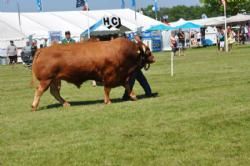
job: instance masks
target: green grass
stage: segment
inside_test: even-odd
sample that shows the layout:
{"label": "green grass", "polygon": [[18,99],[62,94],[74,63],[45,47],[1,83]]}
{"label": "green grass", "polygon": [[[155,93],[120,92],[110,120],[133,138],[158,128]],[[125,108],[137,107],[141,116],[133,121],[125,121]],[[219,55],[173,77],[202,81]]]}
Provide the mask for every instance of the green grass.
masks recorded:
{"label": "green grass", "polygon": [[[62,95],[73,104],[68,108],[60,107],[50,93],[46,92],[41,100],[39,110],[33,114],[30,107],[33,99],[34,89],[29,87],[31,73],[20,64],[13,69],[8,66],[0,66],[0,165],[7,166],[18,166],[93,165],[153,165],[158,166],[175,165],[206,166],[214,165],[229,166],[250,165],[250,46],[238,46],[230,53],[218,53],[215,47],[187,50],[187,56],[175,57],[175,77],[170,77],[170,52],[156,53],[157,63],[153,65],[150,70],[145,73],[154,91],[159,92],[159,97],[139,100],[135,102],[121,102],[117,100],[122,96],[123,88],[119,87],[111,91],[111,97],[114,102],[110,105],[103,105],[103,87],[91,87],[90,82],[85,82],[80,90],[71,85],[63,82]],[[136,83],[135,90],[138,95],[143,94],[141,87]]]}

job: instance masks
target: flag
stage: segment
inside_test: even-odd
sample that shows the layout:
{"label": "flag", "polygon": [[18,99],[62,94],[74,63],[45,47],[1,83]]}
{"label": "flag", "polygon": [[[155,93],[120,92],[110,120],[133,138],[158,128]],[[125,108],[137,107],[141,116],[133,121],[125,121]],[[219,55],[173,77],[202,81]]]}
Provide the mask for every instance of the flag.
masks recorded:
{"label": "flag", "polygon": [[132,7],[134,7],[136,6],[136,0],[132,0],[132,5],[131,3]]}
{"label": "flag", "polygon": [[89,10],[87,0],[77,0],[76,3],[76,8],[83,7],[84,12],[85,11]]}
{"label": "flag", "polygon": [[226,3],[226,0],[221,0],[221,2],[225,7]]}
{"label": "flag", "polygon": [[157,12],[158,10],[158,0],[154,0],[154,11]]}
{"label": "flag", "polygon": [[38,11],[42,11],[42,0],[36,0],[37,9]]}
{"label": "flag", "polygon": [[121,8],[125,8],[125,0],[122,0],[121,3]]}
{"label": "flag", "polygon": [[86,5],[86,1],[84,0],[77,0],[76,3],[76,8],[78,8]]}

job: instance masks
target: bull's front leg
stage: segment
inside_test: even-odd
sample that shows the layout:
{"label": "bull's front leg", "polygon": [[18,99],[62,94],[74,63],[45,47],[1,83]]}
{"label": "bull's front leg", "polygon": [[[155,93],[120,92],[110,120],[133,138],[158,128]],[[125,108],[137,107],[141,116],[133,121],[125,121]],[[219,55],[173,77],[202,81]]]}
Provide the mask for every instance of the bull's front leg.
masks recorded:
{"label": "bull's front leg", "polygon": [[111,88],[104,86],[104,103],[107,104],[111,104],[111,101],[109,97],[111,89]]}

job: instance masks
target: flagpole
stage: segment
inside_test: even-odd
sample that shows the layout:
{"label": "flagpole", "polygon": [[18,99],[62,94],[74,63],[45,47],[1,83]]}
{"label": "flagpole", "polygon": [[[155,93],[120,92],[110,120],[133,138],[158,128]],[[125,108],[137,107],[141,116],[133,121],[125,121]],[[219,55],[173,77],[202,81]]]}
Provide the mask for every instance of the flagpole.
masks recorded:
{"label": "flagpole", "polygon": [[42,0],[41,1],[41,11],[39,12],[43,12],[44,10],[44,9],[43,6],[44,8],[42,1]]}
{"label": "flagpole", "polygon": [[88,26],[88,39],[90,39],[90,32],[89,19],[89,7],[87,3],[87,12]]}
{"label": "flagpole", "polygon": [[225,21],[224,19],[225,23],[224,21],[225,31],[225,35],[224,33],[225,37],[225,51],[228,52],[228,47],[227,34],[227,22],[226,18],[227,20],[226,13],[226,2],[225,0],[224,7],[224,17]]}
{"label": "flagpole", "polygon": [[136,1],[134,6],[135,16],[135,20],[137,23],[137,15],[136,10],[137,6],[136,5]]}
{"label": "flagpole", "polygon": [[21,21],[21,15],[19,1],[17,0],[16,1],[18,13],[18,18],[20,31],[22,32]]}

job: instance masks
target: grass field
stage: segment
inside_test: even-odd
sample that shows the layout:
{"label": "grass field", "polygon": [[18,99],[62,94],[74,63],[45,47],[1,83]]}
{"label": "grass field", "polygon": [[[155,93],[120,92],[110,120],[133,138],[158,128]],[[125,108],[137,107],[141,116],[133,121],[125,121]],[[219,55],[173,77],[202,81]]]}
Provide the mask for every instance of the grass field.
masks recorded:
{"label": "grass field", "polygon": [[[124,89],[120,87],[111,91],[112,105],[103,105],[103,87],[91,87],[90,82],[85,82],[80,90],[68,83],[63,83],[62,94],[73,105],[68,108],[61,107],[47,91],[42,98],[38,112],[32,113],[30,108],[33,98],[34,90],[28,86],[32,75],[29,70],[20,65],[13,69],[8,66],[0,66],[0,166],[40,166],[99,165],[127,165],[139,166],[143,165],[166,166],[178,165],[203,166],[217,165],[226,166],[250,166],[250,46],[237,46],[230,54],[218,53],[214,47],[210,48],[191,49],[187,51],[187,56],[175,57],[175,76],[170,78],[170,53],[156,53],[157,63],[153,65],[150,70],[145,73],[154,91],[160,94],[155,98],[142,98],[137,101],[120,102],[120,98]],[[143,91],[137,83],[134,89],[138,95],[142,95]]]}

